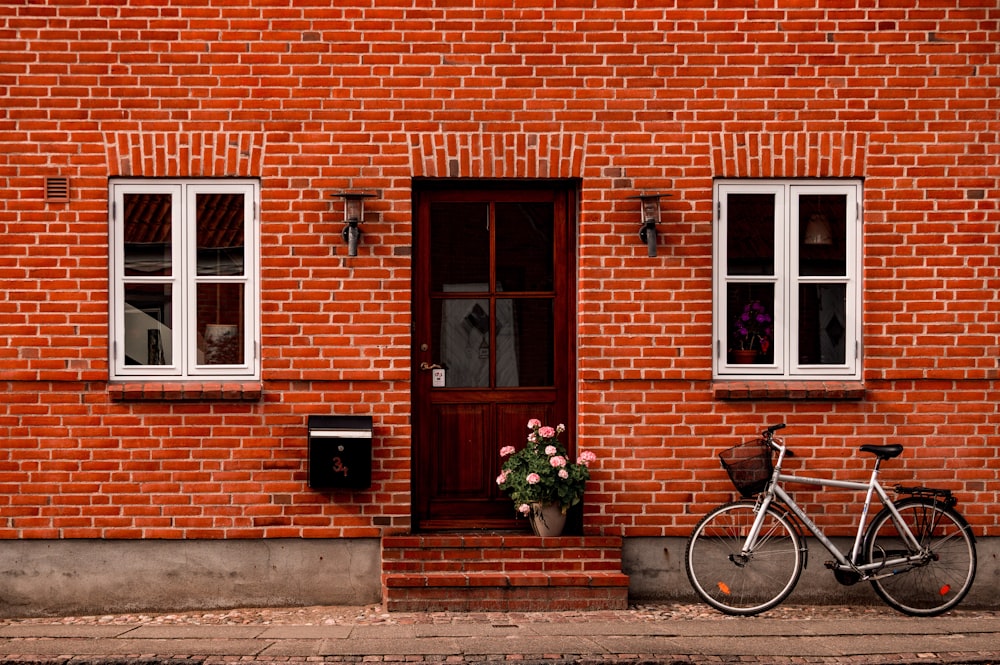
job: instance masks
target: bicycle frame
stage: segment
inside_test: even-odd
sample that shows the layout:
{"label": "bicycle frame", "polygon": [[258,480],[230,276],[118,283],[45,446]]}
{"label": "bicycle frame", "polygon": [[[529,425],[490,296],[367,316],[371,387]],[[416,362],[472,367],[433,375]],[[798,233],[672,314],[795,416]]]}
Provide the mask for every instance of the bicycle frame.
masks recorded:
{"label": "bicycle frame", "polygon": [[[779,439],[774,438],[769,443],[779,452],[772,476],[767,488],[758,498],[757,515],[743,546],[742,555],[750,554],[759,536],[767,508],[776,498],[799,519],[830,553],[836,560],[835,568],[857,572],[866,580],[879,577],[868,573],[888,567],[919,562],[924,556],[923,548],[904,521],[888,494],[878,481],[880,460],[877,459],[868,482],[838,480],[830,478],[820,478],[781,473],[781,468],[786,449]],[[865,498],[850,558],[845,557],[819,527],[782,487],[782,483],[795,483],[825,487],[831,487],[866,492]],[[861,563],[863,539],[873,495],[878,495],[880,501],[891,513],[898,530],[910,549],[917,554],[889,559],[883,559],[877,562]],[[897,571],[885,573],[890,576]]]}

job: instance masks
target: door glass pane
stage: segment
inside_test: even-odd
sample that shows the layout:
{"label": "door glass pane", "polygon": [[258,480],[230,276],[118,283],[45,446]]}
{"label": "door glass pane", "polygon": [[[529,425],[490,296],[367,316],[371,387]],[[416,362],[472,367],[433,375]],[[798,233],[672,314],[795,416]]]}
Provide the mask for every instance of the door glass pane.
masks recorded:
{"label": "door glass pane", "polygon": [[775,267],[775,193],[741,193],[728,195],[726,200],[727,210],[727,275],[774,275]]}
{"label": "door glass pane", "polygon": [[520,386],[550,386],[554,384],[554,317],[552,299],[498,299],[497,304],[496,344],[497,368],[497,385],[505,387]]}
{"label": "door glass pane", "polygon": [[489,299],[478,299],[463,299],[433,300],[431,304],[432,350],[435,362],[445,368],[445,387],[489,387],[490,339],[490,328]]}
{"label": "door glass pane", "polygon": [[841,365],[846,363],[846,333],[847,329],[846,306],[846,284],[803,284],[799,286],[798,362],[802,365]]}
{"label": "door glass pane", "polygon": [[170,194],[134,193],[125,193],[123,197],[124,275],[129,276],[166,276],[171,274],[171,212],[172,198]]}
{"label": "door glass pane", "polygon": [[197,363],[201,365],[231,365],[244,363],[244,284],[202,283],[197,285]]}
{"label": "door glass pane", "polygon": [[730,364],[772,364],[774,360],[774,285],[770,283],[730,284],[727,290],[727,359]]}
{"label": "door glass pane", "polygon": [[489,228],[489,209],[486,203],[446,203],[432,203],[430,212],[431,218],[431,290],[436,292],[445,291],[487,291],[489,287],[490,265]]}
{"label": "door glass pane", "polygon": [[497,291],[553,291],[553,221],[554,211],[552,203],[497,203],[495,207],[496,221],[496,253]]}
{"label": "door glass pane", "polygon": [[847,196],[838,195],[800,195],[798,201],[799,221],[799,275],[845,276],[847,269],[846,244],[846,212]]}
{"label": "door glass pane", "polygon": [[172,290],[170,284],[125,284],[124,289],[124,315],[125,365],[173,365],[172,348]]}
{"label": "door glass pane", "polygon": [[199,193],[196,198],[197,234],[197,272],[198,276],[244,275],[244,216],[245,196],[240,193]]}

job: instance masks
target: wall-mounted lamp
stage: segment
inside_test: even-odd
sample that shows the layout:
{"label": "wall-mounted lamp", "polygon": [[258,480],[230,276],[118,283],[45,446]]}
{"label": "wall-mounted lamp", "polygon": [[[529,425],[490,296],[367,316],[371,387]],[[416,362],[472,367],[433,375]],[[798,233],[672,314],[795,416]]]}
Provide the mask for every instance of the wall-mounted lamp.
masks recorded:
{"label": "wall-mounted lamp", "polygon": [[345,199],[345,226],[342,232],[342,236],[348,245],[348,256],[356,257],[361,235],[359,224],[364,221],[364,199],[373,198],[376,194],[344,191],[335,195]]}
{"label": "wall-mounted lamp", "polygon": [[656,225],[660,218],[660,198],[671,195],[658,193],[642,193],[631,198],[639,200],[641,204],[642,224],[639,231],[639,237],[647,246],[649,257],[657,257],[657,246]]}

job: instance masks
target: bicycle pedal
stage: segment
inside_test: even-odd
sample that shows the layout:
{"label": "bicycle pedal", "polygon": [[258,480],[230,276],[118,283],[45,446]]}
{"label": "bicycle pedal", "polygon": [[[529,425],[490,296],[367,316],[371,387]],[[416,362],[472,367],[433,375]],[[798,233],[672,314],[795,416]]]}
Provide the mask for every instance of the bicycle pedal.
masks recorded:
{"label": "bicycle pedal", "polygon": [[836,569],[837,565],[838,565],[836,561],[828,560],[824,562],[825,569],[826,568],[832,570]]}

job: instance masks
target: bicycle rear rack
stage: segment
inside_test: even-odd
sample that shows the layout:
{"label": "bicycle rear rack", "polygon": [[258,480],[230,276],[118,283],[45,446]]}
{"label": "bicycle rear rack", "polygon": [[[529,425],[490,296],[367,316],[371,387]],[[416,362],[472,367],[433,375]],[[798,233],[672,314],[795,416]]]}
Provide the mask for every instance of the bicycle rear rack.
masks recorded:
{"label": "bicycle rear rack", "polygon": [[950,507],[957,505],[957,498],[954,497],[951,490],[931,488],[920,486],[905,486],[897,484],[893,488],[896,495],[908,495],[918,497],[923,497],[932,498]]}

